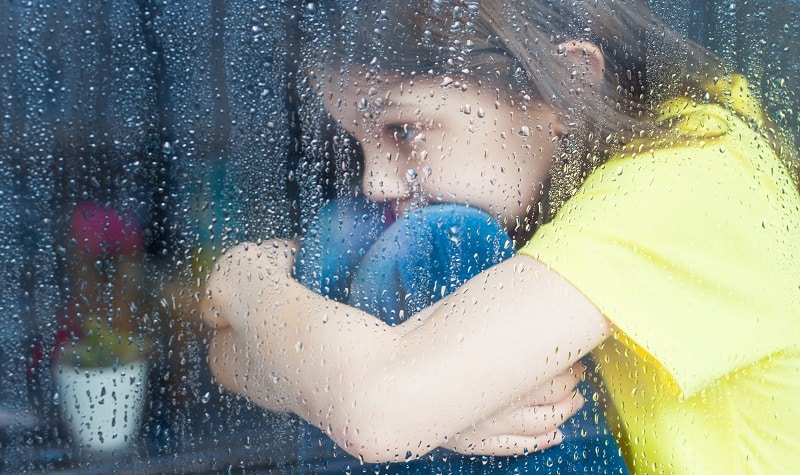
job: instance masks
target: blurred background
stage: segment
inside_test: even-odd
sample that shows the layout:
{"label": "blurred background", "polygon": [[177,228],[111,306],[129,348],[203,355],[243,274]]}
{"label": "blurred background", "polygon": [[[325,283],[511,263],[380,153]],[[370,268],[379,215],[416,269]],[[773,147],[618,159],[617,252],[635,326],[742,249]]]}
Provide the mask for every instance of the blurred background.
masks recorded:
{"label": "blurred background", "polygon": [[[315,51],[301,43],[301,31],[313,18],[314,4],[295,0],[1,0],[0,5],[0,370],[0,471],[11,473],[177,473],[293,471],[296,423],[291,417],[264,412],[214,386],[206,367],[205,346],[209,335],[196,318],[203,281],[221,250],[243,240],[294,235],[325,198],[349,182],[334,146],[324,140],[329,124],[320,118],[298,71]],[[653,9],[677,29],[714,50],[750,77],[778,125],[796,138],[800,135],[797,114],[800,68],[800,3],[780,0],[652,0]],[[103,367],[98,356],[111,351],[138,389],[138,395],[104,394],[90,404],[107,405],[111,399],[125,399],[127,411],[141,403],[136,433],[93,434],[101,448],[80,440],[79,432],[93,433],[81,415],[68,415],[62,376],[70,371],[88,380],[88,371],[70,369],[69,358],[79,358],[83,367]],[[98,339],[95,323],[110,328],[111,340]],[[139,361],[147,369],[136,379],[127,365]],[[124,439],[124,445],[111,445],[106,439]],[[83,423],[76,433],[69,423]]]}

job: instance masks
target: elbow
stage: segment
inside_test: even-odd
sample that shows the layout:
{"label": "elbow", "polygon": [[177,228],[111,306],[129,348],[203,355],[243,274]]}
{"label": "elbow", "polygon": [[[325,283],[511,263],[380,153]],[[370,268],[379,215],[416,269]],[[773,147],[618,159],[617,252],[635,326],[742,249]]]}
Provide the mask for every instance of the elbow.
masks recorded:
{"label": "elbow", "polygon": [[405,462],[420,458],[436,447],[430,446],[425,446],[419,443],[409,443],[410,440],[384,430],[377,430],[373,427],[363,433],[354,432],[353,434],[344,434],[341,440],[335,440],[345,451],[363,463],[390,463]]}
{"label": "elbow", "polygon": [[369,437],[363,437],[350,435],[343,438],[343,440],[337,440],[337,442],[347,453],[356,458],[363,463],[391,463],[400,461],[401,457],[397,450],[392,450],[393,444],[387,440],[381,440]]}
{"label": "elbow", "polygon": [[406,417],[400,416],[402,412],[393,407],[386,407],[386,404],[372,405],[370,410],[355,414],[351,413],[342,420],[348,421],[344,424],[335,424],[329,427],[333,432],[329,435],[342,449],[363,463],[389,463],[404,462],[422,457],[437,446],[436,442],[429,439],[431,435],[424,429],[421,433],[419,428],[430,428],[426,425],[412,422]]}
{"label": "elbow", "polygon": [[[379,346],[361,357],[349,359],[349,370],[342,372],[334,390],[327,394],[326,403],[316,405],[327,409],[319,413],[320,427],[326,428],[329,435],[344,451],[365,463],[379,463],[402,462],[420,458],[434,449],[446,439],[448,429],[430,418],[430,411],[422,410],[413,377],[409,378],[410,371],[391,371],[386,368],[393,368],[393,362],[372,355],[380,354]],[[385,336],[393,341],[398,336],[392,332],[386,332]],[[383,345],[391,346],[391,340]],[[373,337],[373,344],[379,340]]]}

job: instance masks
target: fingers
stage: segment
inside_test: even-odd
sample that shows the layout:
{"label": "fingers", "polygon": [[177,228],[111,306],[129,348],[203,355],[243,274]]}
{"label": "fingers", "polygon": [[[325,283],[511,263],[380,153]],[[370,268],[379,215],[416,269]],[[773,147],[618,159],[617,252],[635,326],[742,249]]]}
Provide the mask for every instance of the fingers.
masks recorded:
{"label": "fingers", "polygon": [[503,456],[520,455],[543,450],[563,442],[563,434],[559,427],[582,408],[586,399],[578,392],[573,392],[568,396],[551,405],[515,407],[502,412],[492,419],[479,423],[472,429],[459,434],[445,446],[459,453],[473,455],[490,455]]}
{"label": "fingers", "polygon": [[236,257],[243,249],[244,245],[239,245],[225,253],[218,259],[211,274],[206,282],[201,307],[201,319],[211,328],[226,328],[230,326],[230,322],[227,316],[231,304],[231,300],[234,295],[232,291],[240,277],[231,262],[233,258],[239,261]]}
{"label": "fingers", "polygon": [[452,443],[448,448],[456,452],[466,455],[509,456],[519,456],[544,450],[557,445],[563,441],[564,437],[562,432],[557,429],[549,433],[536,436],[505,435],[501,436],[495,436],[479,440],[471,440],[467,438]]}
{"label": "fingers", "polygon": [[[202,299],[200,306],[200,317],[204,323],[213,329],[225,328],[230,327],[230,322],[220,311],[220,306],[215,305],[215,301],[212,301],[210,295],[205,295]],[[221,300],[219,297],[217,301]]]}
{"label": "fingers", "polygon": [[582,381],[585,370],[585,366],[581,363],[577,362],[566,371],[557,376],[547,383],[526,395],[519,405],[536,406],[541,405],[554,404],[564,399],[572,397],[578,384]]}
{"label": "fingers", "polygon": [[574,392],[570,397],[564,398],[552,405],[536,406],[523,406],[506,411],[490,421],[485,421],[475,427],[476,429],[488,434],[514,434],[524,436],[532,436],[550,433],[559,427],[582,408],[585,403],[585,398],[578,392]]}
{"label": "fingers", "polygon": [[265,302],[272,300],[275,295],[279,295],[293,279],[291,275],[296,244],[292,241],[272,240],[260,244],[248,243],[239,244],[222,255],[217,261],[214,270],[206,283],[206,293],[201,314],[204,322],[213,328],[225,328],[232,325],[239,326],[245,320],[250,309],[264,306]]}
{"label": "fingers", "polygon": [[238,359],[236,348],[234,342],[234,333],[228,328],[223,329],[218,329],[209,346],[209,350],[208,361],[211,372],[216,381],[230,391],[237,392],[241,392],[236,364]]}
{"label": "fingers", "polygon": [[283,410],[285,398],[271,371],[272,363],[266,358],[269,336],[279,337],[280,317],[288,302],[294,302],[293,293],[289,291],[301,285],[290,276],[294,258],[294,243],[283,241],[268,241],[257,245],[250,243],[238,245],[220,257],[207,283],[207,291],[201,314],[205,323],[214,329],[214,335],[209,345],[209,366],[216,381],[228,390],[243,395],[259,406],[275,410]]}

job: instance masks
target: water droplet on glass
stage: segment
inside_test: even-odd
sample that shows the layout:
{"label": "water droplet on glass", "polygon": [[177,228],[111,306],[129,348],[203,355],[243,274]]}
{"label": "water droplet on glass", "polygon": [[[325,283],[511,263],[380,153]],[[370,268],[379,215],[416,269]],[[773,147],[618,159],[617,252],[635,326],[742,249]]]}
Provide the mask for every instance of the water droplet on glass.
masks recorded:
{"label": "water droplet on glass", "polygon": [[452,226],[448,229],[447,234],[448,237],[452,242],[457,243],[460,241],[460,228],[457,226]]}

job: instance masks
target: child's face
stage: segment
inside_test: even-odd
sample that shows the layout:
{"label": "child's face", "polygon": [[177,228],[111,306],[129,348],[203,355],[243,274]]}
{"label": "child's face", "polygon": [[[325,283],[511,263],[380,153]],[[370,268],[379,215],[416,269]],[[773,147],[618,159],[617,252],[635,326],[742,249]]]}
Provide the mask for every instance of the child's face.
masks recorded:
{"label": "child's face", "polygon": [[395,214],[400,215],[416,207],[434,203],[460,203],[479,208],[495,216],[512,232],[533,215],[548,180],[552,159],[558,146],[558,137],[563,128],[552,108],[536,99],[525,101],[520,92],[514,98],[508,89],[499,90],[473,81],[464,85],[453,83],[443,87],[449,80],[445,78],[381,81],[377,79],[351,76],[343,94],[325,94],[326,107],[360,143],[364,153],[362,188],[365,195],[375,201],[394,203]]}

